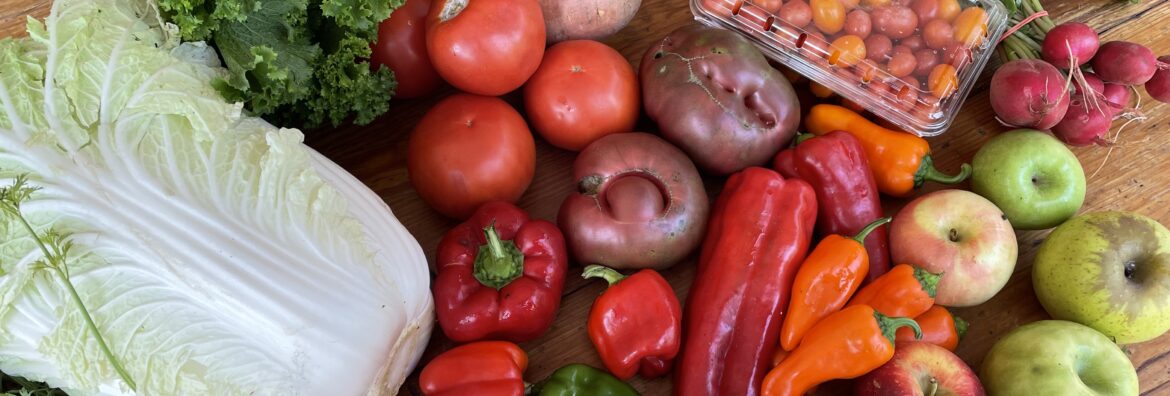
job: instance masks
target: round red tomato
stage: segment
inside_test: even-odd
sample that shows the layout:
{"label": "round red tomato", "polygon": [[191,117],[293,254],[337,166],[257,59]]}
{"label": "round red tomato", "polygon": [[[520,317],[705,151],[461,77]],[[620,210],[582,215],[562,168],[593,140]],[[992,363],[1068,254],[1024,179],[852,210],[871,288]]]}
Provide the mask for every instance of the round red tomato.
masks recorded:
{"label": "round red tomato", "polygon": [[545,23],[538,0],[434,0],[427,19],[427,47],[433,64],[441,76],[452,85],[464,91],[481,95],[496,96],[510,92],[520,87],[535,71],[540,64],[546,39]]}
{"label": "round red tomato", "polygon": [[461,93],[445,98],[426,113],[412,133],[408,145],[407,167],[411,183],[422,199],[440,213],[453,218],[466,219],[483,203],[497,199],[516,203],[533,179],[535,164],[535,142],[521,115],[502,99]]}
{"label": "round red tomato", "polygon": [[574,40],[559,43],[548,49],[539,68],[526,84],[524,90],[525,109],[534,129],[552,145],[578,152],[593,141],[608,134],[632,131],[641,107],[637,77],[630,63],[617,51],[597,41],[585,40]]}
{"label": "round red tomato", "polygon": [[427,95],[439,87],[442,81],[432,64],[427,52],[425,36],[425,21],[431,4],[431,0],[407,0],[405,4],[394,11],[389,18],[383,21],[379,26],[377,41],[372,46],[371,64],[375,66],[384,65],[394,72],[398,84],[394,97],[399,98],[413,98]]}

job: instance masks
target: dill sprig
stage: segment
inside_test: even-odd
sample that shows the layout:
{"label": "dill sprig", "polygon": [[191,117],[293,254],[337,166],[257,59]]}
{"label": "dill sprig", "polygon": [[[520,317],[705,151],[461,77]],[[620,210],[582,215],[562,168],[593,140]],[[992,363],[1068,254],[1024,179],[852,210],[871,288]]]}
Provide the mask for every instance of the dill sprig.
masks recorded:
{"label": "dill sprig", "polygon": [[88,310],[76,290],[70,278],[66,260],[73,245],[65,236],[52,229],[40,234],[31,226],[21,209],[21,205],[29,200],[40,188],[28,185],[27,175],[18,175],[11,186],[0,188],[0,210],[17,219],[40,249],[43,257],[34,264],[35,267],[49,270],[68,292],[74,304],[80,312],[90,333],[94,336],[102,352],[118,374],[131,390],[136,390],[136,384],[118,359],[111,351]]}

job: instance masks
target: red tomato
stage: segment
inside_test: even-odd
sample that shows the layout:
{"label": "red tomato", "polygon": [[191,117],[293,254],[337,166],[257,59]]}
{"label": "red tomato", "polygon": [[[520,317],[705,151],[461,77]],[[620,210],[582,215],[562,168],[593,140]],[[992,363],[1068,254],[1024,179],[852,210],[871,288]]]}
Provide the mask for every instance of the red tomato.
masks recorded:
{"label": "red tomato", "polygon": [[549,48],[537,72],[529,79],[524,88],[525,109],[534,129],[552,145],[569,150],[579,151],[593,141],[608,134],[632,131],[641,108],[638,80],[630,63],[617,51],[599,42],[590,40],[573,40],[559,43]]}
{"label": "red tomato", "polygon": [[427,95],[439,87],[442,81],[432,64],[427,52],[425,36],[425,19],[430,7],[430,0],[407,0],[405,4],[393,12],[390,17],[379,24],[377,41],[372,44],[371,64],[375,66],[384,65],[393,71],[398,84],[394,97],[399,98],[413,98]]}
{"label": "red tomato", "polygon": [[546,39],[546,28],[539,3],[535,0],[435,0],[427,17],[426,40],[430,58],[441,76],[452,85],[464,91],[482,95],[497,96],[516,90],[532,75],[540,64]]}
{"label": "red tomato", "polygon": [[535,166],[535,145],[533,137],[520,114],[500,98],[459,93],[443,99],[427,112],[413,131],[408,144],[407,167],[411,183],[422,199],[441,214],[458,219],[466,219],[484,202],[502,200],[515,203],[527,188],[533,178]]}

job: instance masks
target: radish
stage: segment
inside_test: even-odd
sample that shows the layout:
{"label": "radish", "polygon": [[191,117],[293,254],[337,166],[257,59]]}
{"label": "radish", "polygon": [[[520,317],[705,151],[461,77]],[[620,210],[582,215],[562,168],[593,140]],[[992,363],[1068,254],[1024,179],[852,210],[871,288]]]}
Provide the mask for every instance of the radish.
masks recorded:
{"label": "radish", "polygon": [[1083,96],[1078,94],[1074,96],[1063,119],[1052,128],[1053,134],[1069,145],[1078,146],[1085,146],[1093,144],[1105,145],[1109,143],[1103,138],[1109,131],[1113,117],[1112,111],[1102,108],[1095,108],[1089,105]]}
{"label": "radish", "polygon": [[[1074,79],[1073,83],[1076,88],[1076,94],[1083,94],[1089,91],[1097,95],[1103,94],[1105,84],[1095,73],[1083,73],[1083,83]],[[1088,85],[1087,89],[1083,86]]]}
{"label": "radish", "polygon": [[1140,85],[1146,83],[1160,67],[1152,51],[1148,48],[1139,44],[1123,41],[1110,41],[1100,46],[1096,56],[1092,60],[1091,64],[1093,69],[1104,82],[1125,85]]}
{"label": "radish", "polygon": [[[1159,67],[1152,77],[1145,84],[1145,88],[1148,94],[1154,99],[1164,103],[1170,103],[1170,70]],[[1170,63],[1170,56],[1162,56],[1157,59],[1162,64]]]}
{"label": "radish", "polygon": [[990,88],[991,105],[1000,121],[1008,126],[1041,129],[1049,129],[1058,123],[1065,115],[1069,107],[1068,81],[1054,66],[1041,60],[1031,59],[1022,59],[1008,62],[997,69],[992,78]]}
{"label": "radish", "polygon": [[1044,60],[1062,69],[1072,69],[1078,67],[1092,59],[1099,49],[1099,40],[1097,32],[1084,23],[1068,22],[1057,26],[1048,31],[1041,46],[1041,55]]}
{"label": "radish", "polygon": [[1131,89],[1127,86],[1109,83],[1104,85],[1103,95],[1106,103],[1112,111],[1115,117],[1129,109],[1129,104],[1131,96]]}

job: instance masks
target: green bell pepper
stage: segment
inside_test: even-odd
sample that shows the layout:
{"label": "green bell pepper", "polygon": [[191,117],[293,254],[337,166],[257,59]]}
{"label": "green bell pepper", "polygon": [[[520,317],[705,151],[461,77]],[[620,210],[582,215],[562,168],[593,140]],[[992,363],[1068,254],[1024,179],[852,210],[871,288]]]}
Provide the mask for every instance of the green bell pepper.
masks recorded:
{"label": "green bell pepper", "polygon": [[539,396],[641,396],[634,388],[618,379],[605,371],[583,364],[570,364],[555,371],[542,383]]}

